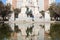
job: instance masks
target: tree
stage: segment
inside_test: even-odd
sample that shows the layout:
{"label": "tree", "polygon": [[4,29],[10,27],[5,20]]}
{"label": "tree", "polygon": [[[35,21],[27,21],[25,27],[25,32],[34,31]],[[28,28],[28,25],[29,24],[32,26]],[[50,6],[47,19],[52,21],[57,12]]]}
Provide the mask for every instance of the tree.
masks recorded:
{"label": "tree", "polygon": [[0,15],[3,19],[3,22],[5,20],[8,15],[9,17],[9,15],[12,11],[11,10],[11,6],[7,4],[8,5],[4,5],[0,0]]}
{"label": "tree", "polygon": [[50,16],[53,17],[54,17],[55,21],[57,18],[57,21],[59,16],[60,18],[60,5],[59,7],[60,4],[52,3],[50,7],[49,6]]}
{"label": "tree", "polygon": [[56,5],[51,4],[51,7],[50,5],[49,10],[51,15],[49,16],[53,17],[55,13],[56,12],[52,9],[55,7],[52,7]]}
{"label": "tree", "polygon": [[14,11],[15,15],[14,13],[16,19],[17,16],[18,19],[18,15],[21,11],[21,9],[15,8]]}
{"label": "tree", "polygon": [[44,18],[45,15],[43,10],[38,13],[41,13]]}

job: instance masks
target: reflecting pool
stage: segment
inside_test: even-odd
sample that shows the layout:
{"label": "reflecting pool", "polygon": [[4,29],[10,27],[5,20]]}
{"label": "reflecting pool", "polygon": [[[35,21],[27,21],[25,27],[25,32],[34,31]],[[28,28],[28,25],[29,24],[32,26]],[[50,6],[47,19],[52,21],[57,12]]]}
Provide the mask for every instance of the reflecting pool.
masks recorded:
{"label": "reflecting pool", "polygon": [[60,23],[14,23],[10,22],[12,23],[0,23],[0,40],[60,40]]}

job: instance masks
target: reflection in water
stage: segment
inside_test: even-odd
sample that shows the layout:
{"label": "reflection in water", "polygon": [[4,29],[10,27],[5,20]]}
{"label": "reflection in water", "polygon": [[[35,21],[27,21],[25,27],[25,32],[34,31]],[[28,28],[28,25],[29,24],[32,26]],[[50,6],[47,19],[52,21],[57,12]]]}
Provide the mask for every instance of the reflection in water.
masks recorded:
{"label": "reflection in water", "polygon": [[32,34],[32,32],[34,25],[32,25],[29,29],[28,26],[26,32],[27,34],[27,38],[29,35],[29,33]]}
{"label": "reflection in water", "polygon": [[60,24],[56,23],[55,24],[51,24],[50,31],[50,35],[52,39],[53,40],[60,40]]}
{"label": "reflection in water", "polygon": [[50,27],[50,23],[45,23],[45,32],[49,33]]}
{"label": "reflection in water", "polygon": [[[0,36],[1,34],[0,39],[3,40],[44,40],[44,29],[43,26],[42,28],[43,24],[35,23],[28,23],[24,24],[14,23],[7,23],[9,24],[6,23],[2,24],[1,22],[0,27]],[[40,25],[41,25],[41,26],[40,27]]]}
{"label": "reflection in water", "polygon": [[[60,30],[60,24],[57,24],[57,23],[52,23],[51,25],[50,23],[46,23],[44,24],[44,23],[0,23],[0,40],[44,40],[45,37],[45,40],[60,40],[60,31],[59,30]],[[47,33],[47,35],[44,35],[45,34],[44,32],[48,31],[49,30],[49,34]],[[49,25],[48,24],[49,24]],[[47,26],[48,25],[48,26]],[[48,29],[47,28],[48,28]]]}
{"label": "reflection in water", "polygon": [[14,31],[17,32],[21,32],[21,31],[18,26],[19,25],[14,25]]}
{"label": "reflection in water", "polygon": [[8,24],[4,23],[0,23],[0,40],[4,40],[8,38],[8,40],[11,36],[12,30],[10,26]]}

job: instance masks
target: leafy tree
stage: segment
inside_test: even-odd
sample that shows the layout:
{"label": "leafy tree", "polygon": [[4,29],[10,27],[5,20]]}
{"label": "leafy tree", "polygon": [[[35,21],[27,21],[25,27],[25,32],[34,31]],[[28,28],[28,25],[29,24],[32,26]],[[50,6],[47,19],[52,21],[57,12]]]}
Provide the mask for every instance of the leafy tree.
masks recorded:
{"label": "leafy tree", "polygon": [[14,11],[15,15],[14,13],[16,19],[17,16],[18,19],[18,15],[21,11],[21,9],[15,8]]}
{"label": "leafy tree", "polygon": [[11,10],[11,6],[7,4],[8,5],[4,5],[0,0],[0,15],[3,19],[3,22],[5,20],[8,15],[9,17],[9,15],[12,11]]}
{"label": "leafy tree", "polygon": [[48,10],[50,11],[50,16],[53,17],[54,17],[55,21],[57,18],[57,21],[59,16],[60,18],[60,5],[59,7],[60,4],[52,3]]}
{"label": "leafy tree", "polygon": [[44,18],[45,15],[43,10],[38,13],[41,13]]}

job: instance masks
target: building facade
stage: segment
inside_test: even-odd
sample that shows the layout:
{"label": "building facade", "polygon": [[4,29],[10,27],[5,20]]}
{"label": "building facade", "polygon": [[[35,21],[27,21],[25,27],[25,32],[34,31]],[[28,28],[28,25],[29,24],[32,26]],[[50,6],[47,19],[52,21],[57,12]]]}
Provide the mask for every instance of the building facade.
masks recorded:
{"label": "building facade", "polygon": [[38,6],[40,10],[47,10],[47,9],[51,3],[55,2],[55,0],[7,0],[6,3],[10,3],[11,4],[13,8],[20,8],[25,5],[26,6]]}
{"label": "building facade", "polygon": [[[37,17],[38,20],[42,15],[38,12],[43,10],[46,11],[48,9],[51,3],[55,2],[55,0],[7,0],[6,3],[10,3],[12,5],[12,9],[18,8],[21,9],[21,13],[17,16],[19,17],[15,19],[18,20],[22,19],[23,20],[27,18],[26,12],[27,8],[25,7],[28,7],[30,12],[31,9],[32,11],[33,16],[34,14],[34,19],[35,21]],[[29,17],[28,19],[30,19]],[[31,19],[32,19],[32,18],[31,17]]]}

